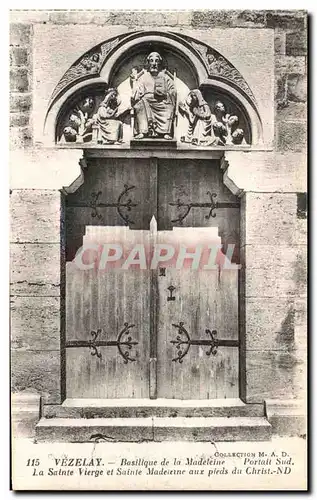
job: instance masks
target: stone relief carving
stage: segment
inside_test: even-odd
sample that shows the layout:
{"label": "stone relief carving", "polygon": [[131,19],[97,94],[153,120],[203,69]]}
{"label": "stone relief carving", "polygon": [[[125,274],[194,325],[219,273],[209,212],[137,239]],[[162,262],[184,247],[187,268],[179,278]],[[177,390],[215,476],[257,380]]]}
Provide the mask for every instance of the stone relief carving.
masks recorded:
{"label": "stone relief carving", "polygon": [[186,135],[181,137],[181,141],[198,145],[209,145],[215,142],[215,138],[212,127],[211,118],[211,111],[209,105],[204,99],[200,90],[197,89],[190,91],[185,102],[179,104],[179,111],[181,115],[186,117],[188,121],[188,129]]}
{"label": "stone relief carving", "polygon": [[80,143],[92,141],[92,129],[93,121],[92,117],[95,106],[95,100],[92,96],[88,96],[81,100],[81,102],[73,108],[70,112],[66,121],[66,125],[63,129],[63,135],[60,142],[69,142],[73,143],[76,142]]}
{"label": "stone relief carving", "polygon": [[63,131],[61,142],[74,142],[78,143],[93,142],[101,144],[112,144],[122,142],[123,136],[123,132],[122,123],[119,119],[118,114],[118,110],[120,103],[120,98],[116,89],[110,88],[106,92],[103,100],[98,105],[95,98],[91,96],[86,97],[80,101],[78,105],[73,108],[68,115]]}
{"label": "stone relief carving", "polygon": [[231,115],[227,112],[224,104],[217,100],[212,110],[203,97],[200,89],[196,89],[189,92],[185,102],[179,104],[179,111],[181,115],[186,117],[188,121],[188,127],[186,135],[181,137],[181,142],[190,143],[194,145],[203,145],[207,146],[212,145],[237,145],[243,143],[245,134],[243,129],[239,127],[239,119],[237,115]]}
{"label": "stone relief carving", "polygon": [[134,68],[131,74],[130,79],[132,90],[131,103],[134,117],[133,134],[135,139],[153,138],[157,137],[169,140],[173,138],[174,129],[173,131],[176,106],[176,99],[177,95],[175,82],[171,75],[167,70],[162,68],[162,56],[157,52],[151,52],[147,58],[147,68],[144,68],[140,73]]}
{"label": "stone relief carving", "polygon": [[[117,89],[109,87],[103,97],[90,95],[83,98],[67,113],[62,125],[60,142],[74,143],[119,144],[129,139],[124,136],[123,122],[127,123],[126,116],[129,110],[120,110],[121,99]],[[228,113],[225,105],[220,99],[209,104],[204,97],[201,90],[195,89],[189,92],[185,100],[178,103],[177,108],[179,114],[183,119],[183,124],[178,121],[179,137],[181,142],[197,146],[218,146],[247,144],[244,130],[239,124],[239,113],[235,108],[233,113]],[[164,84],[172,96],[160,99],[147,91],[158,83],[148,78],[148,74],[141,72],[137,74],[146,78],[137,80],[137,87],[132,80],[132,94],[136,102],[132,108],[135,117],[126,125],[131,131],[131,137],[141,140],[145,138],[162,139],[169,140],[173,138],[177,98],[175,86],[169,75],[164,74],[163,85],[158,86],[157,93]],[[152,87],[146,85],[150,82]]]}
{"label": "stone relief carving", "polygon": [[219,53],[204,45],[193,41],[191,41],[191,44],[195,50],[199,53],[204,61],[206,66],[208,70],[209,76],[219,76],[224,78],[236,84],[247,94],[254,104],[256,103],[255,98],[249,86],[243,77],[237,69],[227,60]]}
{"label": "stone relief carving", "polygon": [[85,54],[68,69],[55,88],[50,100],[51,103],[61,91],[83,77],[90,77],[88,76],[98,74],[107,56],[112,49],[118,45],[120,37],[110,40],[102,44],[93,50]]}
{"label": "stone relief carving", "polygon": [[[205,82],[200,88],[196,88],[195,78],[185,64],[182,68],[182,60],[174,60],[175,54],[166,52],[166,48],[148,53],[144,46],[140,54],[132,54],[131,61],[125,57],[118,70],[110,74],[110,82],[103,84],[107,91],[103,94],[101,83],[92,84],[86,94],[78,90],[78,100],[71,96],[60,113],[56,131],[57,142],[105,144],[118,144],[132,140],[141,141],[147,139],[157,140],[157,145],[162,141],[173,140],[172,146],[176,148],[176,141],[198,146],[216,146],[235,145],[251,143],[251,131],[248,118],[242,107],[231,94]],[[63,77],[53,94],[56,95],[72,83],[99,73],[107,56],[123,37],[119,37],[99,45],[76,62]],[[248,95],[254,99],[252,92],[238,71],[221,55],[206,45],[188,39],[208,67],[209,75],[220,76],[240,86]],[[172,72],[168,69],[172,66],[179,69]]]}
{"label": "stone relief carving", "polygon": [[96,142],[100,144],[108,144],[121,143],[123,140],[123,127],[122,123],[118,118],[118,112],[121,100],[116,89],[110,88],[106,93],[105,97],[99,106],[97,112],[93,117],[93,128],[95,132],[93,139]]}

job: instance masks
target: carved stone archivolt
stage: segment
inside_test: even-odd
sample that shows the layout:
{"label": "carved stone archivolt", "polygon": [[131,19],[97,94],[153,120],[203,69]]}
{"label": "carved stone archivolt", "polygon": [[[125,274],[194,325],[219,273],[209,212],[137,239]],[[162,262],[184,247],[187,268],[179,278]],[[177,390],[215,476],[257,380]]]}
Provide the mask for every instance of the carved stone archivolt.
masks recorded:
{"label": "carved stone archivolt", "polygon": [[[89,143],[103,145],[117,145],[134,141],[160,140],[177,142],[189,146],[202,147],[251,144],[251,129],[248,117],[241,103],[236,102],[236,97],[230,96],[228,90],[223,90],[208,83],[198,88],[192,88],[196,77],[190,75],[186,79],[186,72],[180,67],[181,61],[174,52],[168,53],[168,48],[157,45],[159,50],[145,51],[142,47],[143,61],[140,65],[140,56],[133,54],[130,63],[128,56],[124,60],[127,70],[113,71],[114,79],[104,83],[104,91],[100,91],[100,82],[95,87],[91,85],[88,90],[79,92],[77,100],[73,98],[66,102],[58,120],[56,138],[59,143]],[[75,63],[64,76],[52,95],[53,100],[62,89],[83,78],[93,74],[99,74],[107,56],[121,42],[119,37],[102,44]],[[199,53],[208,69],[208,75],[220,77],[229,81],[240,87],[249,98],[254,101],[254,97],[251,90],[238,71],[222,56],[211,48],[189,39],[193,49]]]}
{"label": "carved stone archivolt", "polygon": [[122,37],[117,37],[99,45],[90,51],[86,53],[69,68],[63,76],[54,90],[50,100],[50,106],[57,96],[67,88],[79,81],[99,74],[107,56],[119,43]]}
{"label": "carved stone archivolt", "polygon": [[248,96],[255,105],[256,101],[253,93],[249,86],[241,74],[229,61],[216,51],[209,47],[205,45],[192,40],[191,39],[191,44],[195,50],[199,53],[203,60],[207,68],[210,77],[220,77],[233,83],[242,89]]}

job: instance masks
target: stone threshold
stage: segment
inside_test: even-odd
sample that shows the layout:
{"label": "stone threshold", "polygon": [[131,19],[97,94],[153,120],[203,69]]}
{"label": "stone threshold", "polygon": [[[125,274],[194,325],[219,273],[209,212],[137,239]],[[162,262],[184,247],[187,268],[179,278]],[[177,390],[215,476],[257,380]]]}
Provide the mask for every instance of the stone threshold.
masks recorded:
{"label": "stone threshold", "polygon": [[204,417],[192,418],[181,417],[171,418],[149,417],[145,418],[94,418],[90,419],[76,418],[54,418],[50,419],[42,418],[36,426],[36,440],[49,442],[53,441],[64,442],[89,442],[116,441],[133,442],[156,441],[263,441],[271,439],[271,424],[263,417],[214,417],[208,418]]}
{"label": "stone threshold", "polygon": [[263,404],[247,404],[239,399],[188,400],[166,399],[83,399],[76,399],[68,398],[60,405],[44,405],[42,415],[46,418],[117,418],[168,417],[185,417],[189,418],[198,417],[261,417],[265,416]]}

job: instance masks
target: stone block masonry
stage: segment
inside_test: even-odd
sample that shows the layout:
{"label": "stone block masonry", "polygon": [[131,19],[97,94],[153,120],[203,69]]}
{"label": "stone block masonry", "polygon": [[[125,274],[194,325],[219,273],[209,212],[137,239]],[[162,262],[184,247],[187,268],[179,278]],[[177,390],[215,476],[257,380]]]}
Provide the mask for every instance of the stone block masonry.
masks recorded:
{"label": "stone block masonry", "polygon": [[32,102],[32,24],[12,23],[10,26],[10,145],[12,149],[30,147],[32,144],[32,120],[31,116]]}

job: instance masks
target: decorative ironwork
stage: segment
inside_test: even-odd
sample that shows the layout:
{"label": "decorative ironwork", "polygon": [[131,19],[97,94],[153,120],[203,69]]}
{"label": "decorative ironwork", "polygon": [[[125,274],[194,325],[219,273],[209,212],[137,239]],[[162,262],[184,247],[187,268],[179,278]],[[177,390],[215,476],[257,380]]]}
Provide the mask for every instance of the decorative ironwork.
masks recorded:
{"label": "decorative ironwork", "polygon": [[167,301],[175,301],[175,296],[173,296],[173,293],[176,288],[172,285],[170,285],[167,289],[169,290],[170,294],[167,298]]}
{"label": "decorative ironwork", "polygon": [[200,346],[206,346],[210,348],[206,352],[207,357],[211,355],[215,356],[217,354],[219,346],[234,347],[238,347],[238,341],[229,339],[217,339],[217,330],[212,330],[206,329],[205,332],[211,338],[207,340],[192,340],[188,332],[185,328],[183,321],[178,324],[172,324],[172,326],[178,329],[178,334],[175,339],[169,341],[176,347],[177,351],[177,356],[171,361],[182,363],[184,358],[187,354],[189,350],[191,345]]}
{"label": "decorative ironwork", "polygon": [[96,343],[98,337],[102,332],[101,328],[96,331],[92,331],[90,332],[93,338],[90,342],[90,344],[89,346],[91,350],[91,355],[93,356],[97,356],[100,360],[102,357],[102,355],[100,351],[98,351]]}
{"label": "decorative ironwork", "polygon": [[184,203],[179,199],[175,202],[169,203],[170,206],[175,206],[179,209],[185,207],[185,212],[176,219],[172,220],[173,223],[178,223],[182,224],[183,220],[187,217],[192,208],[210,208],[209,214],[204,217],[208,220],[212,217],[216,217],[216,214],[212,212],[217,208],[218,204],[214,200],[218,195],[207,190],[207,194],[210,198],[210,202],[202,203],[195,202],[193,203]]}
{"label": "decorative ironwork", "polygon": [[166,274],[166,269],[165,267],[161,267],[160,269],[159,267],[159,276],[163,277],[164,276],[165,278]]}
{"label": "decorative ironwork", "polygon": [[[124,189],[119,196],[117,202],[113,203],[103,203],[99,201],[103,191],[93,192],[91,194],[91,199],[88,205],[93,209],[91,214],[93,218],[97,217],[100,221],[103,217],[102,214],[98,210],[98,208],[116,208],[118,215],[122,218],[126,225],[132,224],[136,223],[128,217],[130,216],[123,213],[122,208],[130,212],[132,208],[138,206],[138,203],[133,203],[131,198],[128,198],[125,202],[124,200],[125,196],[132,190],[136,187],[134,186],[129,186],[126,184],[124,184]],[[72,206],[83,206],[83,204],[76,203]]]}
{"label": "decorative ironwork", "polygon": [[[134,327],[136,325],[130,325],[126,322],[123,329],[120,333],[117,340],[117,345],[119,352],[123,358],[124,359],[124,363],[127,364],[129,360],[130,361],[136,361],[136,359],[129,356],[129,350],[131,350],[133,345],[137,345],[138,343],[137,341],[133,341],[131,336],[130,333],[130,329]],[[127,339],[125,341],[121,340],[124,335],[128,335]],[[123,351],[122,346],[125,346],[128,350]]]}
{"label": "decorative ironwork", "polygon": [[134,327],[134,324],[129,325],[129,323],[125,322],[124,327],[118,335],[117,340],[113,341],[108,341],[100,340],[100,337],[104,330],[100,329],[95,331],[91,331],[92,340],[86,341],[71,341],[66,343],[66,348],[73,347],[87,347],[91,349],[91,355],[96,356],[100,359],[103,357],[98,347],[103,347],[116,346],[121,356],[124,360],[125,365],[130,361],[136,361],[136,358],[132,357],[130,353],[134,345],[139,345],[137,341],[133,340],[130,334],[130,329]]}
{"label": "decorative ironwork", "polygon": [[184,213],[177,218],[170,221],[173,223],[178,223],[181,225],[190,212],[192,208],[210,208],[208,215],[205,215],[205,219],[208,220],[212,217],[212,219],[216,217],[215,209],[222,208],[239,208],[239,203],[229,202],[215,202],[214,198],[218,197],[216,193],[211,193],[211,191],[207,191],[207,195],[210,197],[210,201],[202,203],[198,202],[191,202],[187,203],[183,202],[179,199],[175,202],[168,203],[171,206],[175,206],[179,209],[185,208]]}

